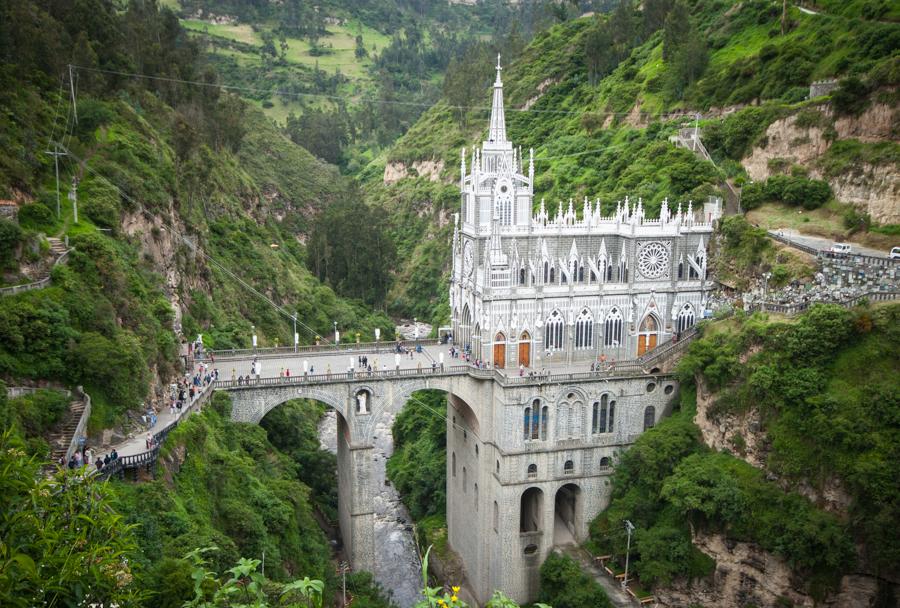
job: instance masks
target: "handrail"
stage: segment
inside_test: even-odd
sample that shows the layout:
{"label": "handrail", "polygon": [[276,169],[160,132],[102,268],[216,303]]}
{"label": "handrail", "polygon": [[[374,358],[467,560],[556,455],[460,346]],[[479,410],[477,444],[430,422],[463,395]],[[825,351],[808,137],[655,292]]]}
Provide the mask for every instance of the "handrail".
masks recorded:
{"label": "handrail", "polygon": [[[15,286],[0,288],[0,296],[4,296],[13,295],[45,287],[51,284],[53,278],[48,274],[47,276],[34,282]],[[68,249],[59,256],[54,262],[52,267],[65,262],[71,249]]]}
{"label": "handrail", "polygon": [[182,414],[168,425],[153,434],[154,447],[147,451],[125,456],[119,456],[116,460],[112,461],[96,474],[106,480],[116,474],[123,474],[125,470],[138,468],[154,464],[158,459],[160,447],[173,429],[187,416],[200,409],[208,400],[213,391],[213,383],[209,383],[182,412]]}
{"label": "handrail", "polygon": [[819,249],[812,246],[797,242],[772,230],[768,230],[767,233],[770,238],[797,249],[821,258],[834,259],[854,259],[860,262],[873,265],[888,266],[895,264],[898,260],[887,257],[872,256],[858,253],[839,253],[827,250]]}
{"label": "handrail", "polygon": [[68,462],[69,458],[74,454],[78,447],[79,443],[79,438],[83,436],[89,419],[91,414],[91,397],[85,392],[81,386],[78,386],[75,391],[81,396],[84,406],[75,430],[65,455],[65,461]]}
{"label": "handrail", "polygon": [[370,352],[374,351],[389,354],[394,353],[397,343],[408,349],[414,349],[416,345],[425,346],[431,346],[440,344],[439,339],[421,339],[417,340],[385,341],[372,342],[307,345],[254,348],[206,350],[205,356],[211,355],[218,360],[246,359],[247,356],[255,356],[259,358],[272,358],[277,356],[304,353],[313,354],[317,353],[342,352],[350,353],[366,351]]}
{"label": "handrail", "polygon": [[798,314],[806,310],[811,306],[815,304],[833,304],[841,306],[845,308],[851,308],[858,305],[864,300],[877,301],[891,301],[896,299],[900,299],[900,292],[890,291],[870,291],[854,297],[842,300],[820,300],[810,301],[793,304],[782,304],[767,302],[762,302],[751,304],[748,309],[751,312],[761,311],[778,313],[788,315]]}

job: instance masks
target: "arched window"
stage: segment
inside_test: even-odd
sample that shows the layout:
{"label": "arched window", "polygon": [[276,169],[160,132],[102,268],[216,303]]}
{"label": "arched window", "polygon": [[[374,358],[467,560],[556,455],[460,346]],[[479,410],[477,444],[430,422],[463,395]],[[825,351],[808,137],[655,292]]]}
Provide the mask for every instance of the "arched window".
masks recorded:
{"label": "arched window", "polygon": [[684,263],[683,261],[679,261],[678,265],[677,274],[677,278],[681,281],[684,277]]}
{"label": "arched window", "polygon": [[496,534],[498,532],[499,524],[499,509],[498,502],[494,500],[493,505],[493,529]]}
{"label": "arched window", "polygon": [[508,195],[504,194],[497,196],[495,204],[496,208],[495,214],[499,219],[501,225],[511,225],[512,209],[512,198]]}
{"label": "arched window", "polygon": [[475,510],[478,511],[479,501],[479,494],[478,485],[476,482],[474,485],[474,502]]}
{"label": "arched window", "polygon": [[606,273],[605,271],[606,278],[606,282],[612,282],[613,280],[613,268],[612,264],[608,264],[607,266],[606,264]]}
{"label": "arched window", "polygon": [[549,281],[551,284],[555,283],[555,267],[550,267]]}
{"label": "arched window", "polygon": [[527,470],[527,476],[529,479],[538,477],[537,476],[537,471],[538,473],[537,465],[535,464],[529,464]]}
{"label": "arched window", "polygon": [[583,309],[576,319],[575,330],[575,349],[582,349],[593,348],[593,318],[591,312],[587,309]]}
{"label": "arched window", "polygon": [[545,333],[545,348],[548,350],[552,349],[557,350],[563,348],[563,341],[564,323],[562,315],[558,310],[554,310],[546,322]]}
{"label": "arched window", "polygon": [[570,475],[574,474],[574,462],[571,460],[567,460],[564,464],[564,474],[566,475]]}
{"label": "arched window", "polygon": [[451,458],[452,470],[452,477],[456,477],[456,457],[455,452],[452,452]]}
{"label": "arched window", "polygon": [[646,407],[644,413],[644,423],[643,428],[645,431],[651,428],[655,425],[655,407],[651,405]]}
{"label": "arched window", "polygon": [[546,261],[544,261],[543,268],[543,281],[546,285],[549,281],[549,263]]}
{"label": "arched window", "polygon": [[621,313],[618,308],[613,308],[607,315],[605,321],[604,346],[609,347],[619,347],[622,343],[622,339],[623,319]]}
{"label": "arched window", "polygon": [[462,485],[463,493],[467,493],[467,471],[466,466],[462,467]]}
{"label": "arched window", "polygon": [[626,259],[623,256],[621,268],[621,282],[626,283],[628,282],[628,267]]}
{"label": "arched window", "polygon": [[585,269],[583,264],[579,266],[578,273],[578,281],[582,283],[584,282],[584,279]]}
{"label": "arched window", "polygon": [[526,441],[531,440],[546,439],[547,435],[546,431],[548,419],[548,406],[541,407],[540,401],[536,399],[531,406],[525,407],[525,415],[523,427],[523,437]]}
{"label": "arched window", "polygon": [[526,272],[525,268],[521,268],[519,272],[519,284],[521,285],[525,285],[526,283]]}
{"label": "arched window", "polygon": [[599,402],[594,402],[592,416],[592,433],[595,434],[613,432],[614,428],[614,417],[615,401],[609,401],[609,395],[603,394]]}
{"label": "arched window", "polygon": [[603,468],[608,468],[610,465],[610,459],[607,457],[602,457],[600,461],[600,467]]}
{"label": "arched window", "polygon": [[679,333],[684,331],[693,326],[695,322],[694,310],[690,304],[686,303],[681,309],[678,314],[676,328]]}
{"label": "arched window", "polygon": [[699,276],[696,270],[693,265],[694,264],[689,264],[689,278],[690,280],[694,280],[699,279]]}

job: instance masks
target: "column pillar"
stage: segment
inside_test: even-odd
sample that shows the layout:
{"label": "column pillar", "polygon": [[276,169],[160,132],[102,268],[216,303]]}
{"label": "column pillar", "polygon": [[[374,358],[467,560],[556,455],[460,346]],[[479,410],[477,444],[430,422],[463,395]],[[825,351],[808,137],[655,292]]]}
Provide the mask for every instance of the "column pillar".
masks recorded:
{"label": "column pillar", "polygon": [[346,420],[338,413],[337,463],[338,473],[338,501],[339,525],[346,550],[354,569],[373,571],[375,563],[374,538],[374,514],[372,496],[373,489],[372,460],[374,449],[372,445],[364,445],[354,444]]}

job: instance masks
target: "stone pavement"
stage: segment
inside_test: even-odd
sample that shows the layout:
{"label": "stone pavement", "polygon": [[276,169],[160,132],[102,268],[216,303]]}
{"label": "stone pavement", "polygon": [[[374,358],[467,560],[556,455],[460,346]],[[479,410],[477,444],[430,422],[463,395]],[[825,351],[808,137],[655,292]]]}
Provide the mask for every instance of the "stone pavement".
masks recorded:
{"label": "stone pavement", "polygon": [[635,600],[622,589],[618,581],[613,580],[606,572],[594,564],[590,554],[586,550],[579,547],[567,547],[562,551],[578,562],[584,572],[593,578],[604,590],[612,605],[616,608],[633,608],[641,604]]}

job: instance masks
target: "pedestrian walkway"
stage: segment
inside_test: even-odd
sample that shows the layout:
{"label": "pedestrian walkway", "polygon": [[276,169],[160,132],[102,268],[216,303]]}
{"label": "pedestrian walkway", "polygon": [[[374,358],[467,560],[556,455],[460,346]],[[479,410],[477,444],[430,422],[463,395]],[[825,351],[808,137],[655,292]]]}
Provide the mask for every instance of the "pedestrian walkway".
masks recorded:
{"label": "pedestrian walkway", "polygon": [[591,576],[604,590],[612,605],[616,608],[633,608],[642,605],[623,590],[619,582],[612,579],[603,569],[596,565],[590,553],[581,547],[566,547],[561,551],[576,561],[585,573]]}

